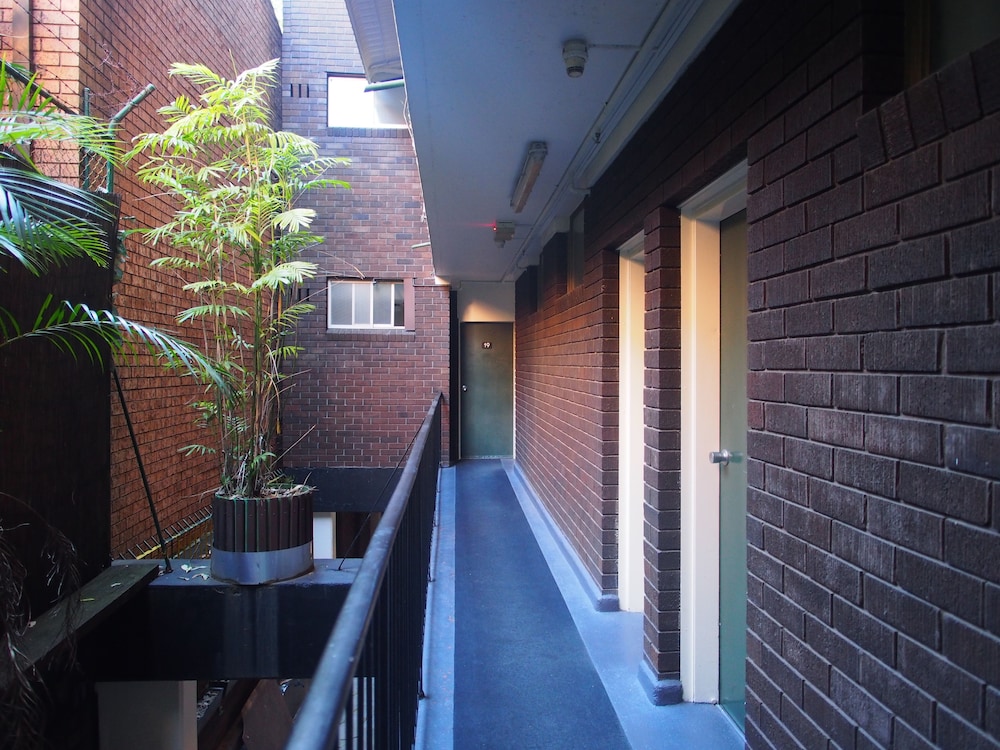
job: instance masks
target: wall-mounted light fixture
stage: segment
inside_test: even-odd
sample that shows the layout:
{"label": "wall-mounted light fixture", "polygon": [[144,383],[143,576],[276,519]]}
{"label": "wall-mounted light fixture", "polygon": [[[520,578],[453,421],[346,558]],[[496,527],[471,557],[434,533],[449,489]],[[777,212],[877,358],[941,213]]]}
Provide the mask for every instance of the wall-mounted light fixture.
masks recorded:
{"label": "wall-mounted light fixture", "polygon": [[498,247],[502,248],[508,240],[513,238],[515,230],[515,224],[511,221],[496,221],[493,228],[494,234],[494,240]]}
{"label": "wall-mounted light fixture", "polygon": [[545,142],[536,141],[530,144],[518,179],[513,192],[510,205],[514,213],[520,213],[524,206],[539,174],[544,160],[547,154],[547,146]]}

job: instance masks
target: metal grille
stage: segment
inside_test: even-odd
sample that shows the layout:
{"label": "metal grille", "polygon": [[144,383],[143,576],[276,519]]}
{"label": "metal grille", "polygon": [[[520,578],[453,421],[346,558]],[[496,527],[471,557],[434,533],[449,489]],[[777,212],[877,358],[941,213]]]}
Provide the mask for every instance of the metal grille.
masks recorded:
{"label": "metal grille", "polygon": [[[65,30],[42,11],[17,1],[0,10],[0,27],[8,32],[0,35],[0,58],[10,73],[24,85],[30,76],[35,78],[39,88],[53,105],[67,113],[89,115],[114,127],[124,114],[149,93],[149,86],[144,86],[119,62],[112,49],[102,42],[97,48],[103,55],[96,64],[85,70],[71,68],[73,75],[67,75],[64,68],[31,64],[34,59],[42,59],[41,52],[54,59],[75,59],[83,63],[78,50],[66,41]],[[113,175],[111,165],[104,159],[87,151],[70,156],[58,154],[53,166],[61,179],[69,179],[87,190],[112,192]],[[81,87],[81,81],[91,82],[91,86]],[[20,71],[29,71],[29,76],[22,76]],[[67,167],[71,167],[73,174],[68,173]]]}
{"label": "metal grille", "polygon": [[[212,542],[211,508],[205,508],[164,529],[164,537],[166,548],[166,557],[185,559],[208,559]],[[146,559],[165,556],[163,547],[156,537],[151,537],[128,550],[121,555],[121,559]]]}

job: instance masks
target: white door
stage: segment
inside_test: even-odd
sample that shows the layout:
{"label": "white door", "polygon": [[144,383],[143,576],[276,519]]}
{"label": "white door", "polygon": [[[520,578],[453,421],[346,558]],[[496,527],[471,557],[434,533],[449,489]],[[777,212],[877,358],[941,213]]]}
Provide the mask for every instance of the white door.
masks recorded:
{"label": "white door", "polygon": [[643,525],[644,481],[644,423],[643,419],[645,275],[642,235],[639,234],[620,249],[619,342],[619,526],[618,573],[619,605],[622,610],[642,612],[644,604]]}

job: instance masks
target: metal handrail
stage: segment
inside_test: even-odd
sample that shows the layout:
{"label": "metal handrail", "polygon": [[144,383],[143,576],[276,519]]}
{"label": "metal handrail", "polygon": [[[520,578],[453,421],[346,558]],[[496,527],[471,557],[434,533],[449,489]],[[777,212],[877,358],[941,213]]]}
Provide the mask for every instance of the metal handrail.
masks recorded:
{"label": "metal handrail", "polygon": [[[371,631],[373,622],[391,625],[390,621],[399,617],[399,591],[386,591],[386,584],[398,538],[404,543],[416,535],[420,561],[407,560],[400,570],[412,579],[406,588],[411,588],[415,576],[419,576],[419,626],[421,643],[423,632],[423,605],[426,601],[426,592],[433,507],[436,498],[437,474],[440,458],[441,397],[439,393],[424,419],[398,483],[369,544],[321,657],[306,697],[297,715],[286,748],[290,750],[330,750],[338,745],[343,717],[349,724],[353,721],[355,680],[360,669],[378,671],[381,682],[411,681],[413,716],[401,719],[413,723],[408,727],[381,727],[377,736],[369,726],[367,736],[360,736],[357,747],[404,747],[401,737],[412,738],[416,719],[415,711],[420,685],[420,648],[415,655],[415,676],[402,674],[398,668],[385,666],[393,655],[372,651],[397,640],[383,633],[378,644],[372,644]],[[359,697],[359,703],[376,711],[399,710],[398,701],[387,692],[391,685],[365,686],[366,695]],[[416,490],[418,504],[429,494],[430,512],[410,502]],[[403,658],[414,662],[413,645],[405,645]],[[426,476],[433,469],[433,477]]]}

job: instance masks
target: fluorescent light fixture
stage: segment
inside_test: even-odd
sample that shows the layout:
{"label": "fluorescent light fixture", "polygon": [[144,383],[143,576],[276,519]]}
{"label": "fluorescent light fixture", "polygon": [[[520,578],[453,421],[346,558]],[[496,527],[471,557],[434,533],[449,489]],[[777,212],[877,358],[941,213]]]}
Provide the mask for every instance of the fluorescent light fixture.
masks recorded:
{"label": "fluorescent light fixture", "polygon": [[536,141],[529,145],[526,157],[519,177],[515,186],[510,205],[515,213],[521,212],[532,190],[538,176],[547,153],[547,146],[545,142]]}
{"label": "fluorescent light fixture", "polygon": [[502,248],[508,240],[513,238],[515,230],[515,226],[514,222],[508,221],[496,221],[493,228],[494,234],[494,240],[498,246]]}

